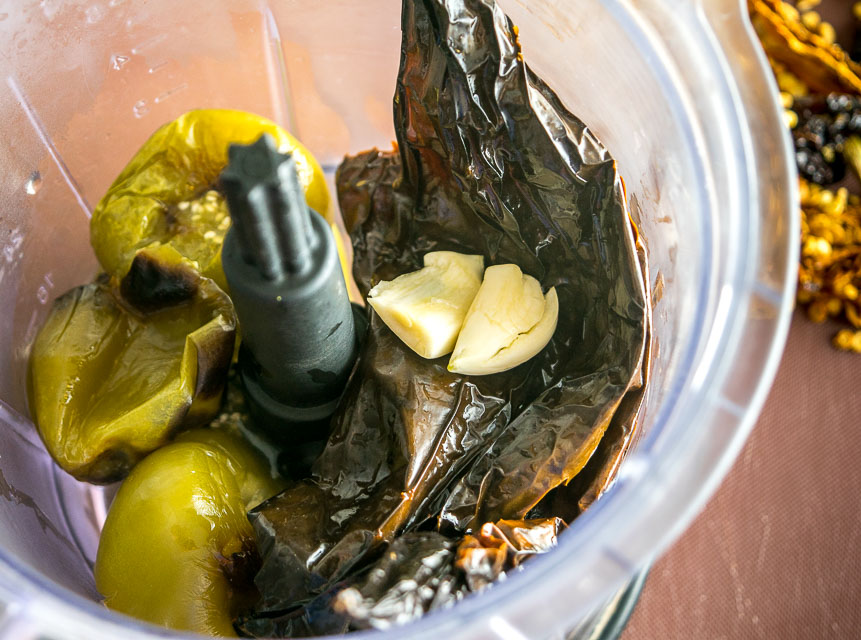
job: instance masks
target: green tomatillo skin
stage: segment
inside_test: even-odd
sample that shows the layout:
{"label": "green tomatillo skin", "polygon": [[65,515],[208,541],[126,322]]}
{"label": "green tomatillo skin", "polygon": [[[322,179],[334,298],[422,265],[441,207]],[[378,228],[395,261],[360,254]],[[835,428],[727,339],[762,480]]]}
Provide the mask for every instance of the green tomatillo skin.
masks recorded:
{"label": "green tomatillo skin", "polygon": [[279,482],[271,476],[266,460],[239,437],[216,429],[202,429],[183,434],[183,441],[165,446],[142,461],[124,481],[110,509],[100,541],[95,568],[96,585],[109,608],[168,628],[218,636],[234,636],[233,619],[257,597],[252,581],[258,562],[254,534],[245,514],[247,505],[280,489]]}

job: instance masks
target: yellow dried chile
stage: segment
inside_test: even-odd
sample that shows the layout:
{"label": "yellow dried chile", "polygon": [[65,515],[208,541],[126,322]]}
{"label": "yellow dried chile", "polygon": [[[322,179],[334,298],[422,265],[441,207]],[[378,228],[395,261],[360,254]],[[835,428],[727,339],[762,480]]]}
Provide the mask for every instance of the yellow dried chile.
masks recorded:
{"label": "yellow dried chile", "polygon": [[120,285],[106,278],[74,289],[57,299],[31,350],[29,377],[30,405],[35,424],[50,454],[63,469],[79,479],[101,484],[119,480],[142,458],[165,443],[178,430],[209,421],[218,411],[234,347],[236,322],[233,306],[228,296],[209,279],[203,277],[170,246],[141,249]]}
{"label": "yellow dried chile", "polygon": [[112,276],[120,278],[125,275],[138,250],[155,243],[168,244],[194,263],[204,276],[214,279],[222,289],[227,290],[220,259],[221,244],[230,222],[224,199],[218,190],[218,177],[226,165],[229,144],[249,144],[265,133],[273,137],[280,151],[293,153],[308,205],[325,217],[329,215],[329,196],[322,169],[312,155],[297,139],[269,120],[246,112],[216,109],[202,109],[188,112],[157,130],[134,156],[95,208],[91,222],[91,243],[102,267]]}
{"label": "yellow dried chile", "polygon": [[799,0],[796,4],[796,9],[803,14],[804,13],[812,10],[821,4],[821,0]]}
{"label": "yellow dried chile", "polygon": [[835,45],[837,37],[835,28],[829,23],[823,22],[818,26],[819,34],[823,41],[829,45]]}
{"label": "yellow dried chile", "polygon": [[808,29],[812,31],[816,31],[822,23],[821,17],[817,11],[809,11],[801,12],[800,17],[801,23]]}
{"label": "yellow dried chile", "polygon": [[[797,9],[780,0],[748,0],[748,6],[754,27],[766,52],[771,59],[785,66],[813,91],[821,93],[838,92],[861,93],[861,66],[851,60],[844,50],[835,44],[833,29],[829,25],[823,29],[823,24],[812,17],[802,18]],[[805,26],[805,20],[809,25],[815,23],[815,31]]]}
{"label": "yellow dried chile", "polygon": [[857,353],[861,353],[861,330],[843,329],[837,333],[833,340],[833,345],[840,350],[851,351]]}
{"label": "yellow dried chile", "polygon": [[835,192],[802,180],[800,189],[802,204],[802,246],[797,301],[806,307],[808,318],[819,323],[830,317],[844,317],[855,328],[841,331],[832,342],[838,348],[853,351],[861,338],[853,338],[861,329],[861,305],[858,300],[861,286],[861,204],[857,197],[850,196],[847,189],[842,188]]}

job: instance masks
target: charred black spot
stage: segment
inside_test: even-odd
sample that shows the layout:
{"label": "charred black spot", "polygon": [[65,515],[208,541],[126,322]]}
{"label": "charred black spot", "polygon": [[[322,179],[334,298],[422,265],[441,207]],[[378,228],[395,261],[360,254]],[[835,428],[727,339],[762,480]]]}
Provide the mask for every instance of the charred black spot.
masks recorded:
{"label": "charred black spot", "polygon": [[122,448],[106,450],[96,458],[85,471],[72,473],[77,478],[95,484],[106,485],[122,480],[127,476],[131,469],[139,460],[143,456],[139,453]]}
{"label": "charred black spot", "polygon": [[153,313],[169,307],[187,302],[194,297],[198,289],[200,277],[192,268],[183,264],[169,264],[159,261],[155,256],[142,251],[137,254],[128,273],[121,281],[120,291],[124,299],[137,310],[146,314]]}
{"label": "charred black spot", "polygon": [[219,565],[228,582],[235,591],[240,592],[254,590],[254,578],[260,567],[260,558],[255,544],[250,540],[245,540],[241,551],[232,554],[228,557],[218,556]]}
{"label": "charred black spot", "polygon": [[251,611],[259,598],[259,592],[254,582],[254,577],[259,570],[261,565],[260,557],[254,540],[244,539],[241,550],[226,557],[220,554],[216,555],[221,570],[230,586],[237,610],[241,614]]}
{"label": "charred black spot", "polygon": [[223,392],[234,350],[235,336],[235,329],[223,329],[219,327],[212,327],[207,333],[204,340],[197,345],[197,379],[195,389],[195,397],[202,399],[218,396]]}

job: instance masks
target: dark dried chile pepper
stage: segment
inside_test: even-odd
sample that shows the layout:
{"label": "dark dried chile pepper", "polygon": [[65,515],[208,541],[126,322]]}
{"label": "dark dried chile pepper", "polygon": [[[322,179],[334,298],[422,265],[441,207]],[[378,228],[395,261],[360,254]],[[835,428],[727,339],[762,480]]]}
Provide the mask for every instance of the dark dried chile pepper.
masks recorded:
{"label": "dark dried chile pepper", "polygon": [[[552,90],[523,63],[513,26],[492,0],[404,0],[403,45],[395,104],[397,152],[370,151],[344,160],[337,174],[338,197],[355,252],[354,275],[363,294],[376,282],[419,268],[424,254],[435,249],[484,254],[486,264],[513,263],[559,293],[559,326],[549,345],[535,358],[504,374],[474,378],[448,373],[444,361],[425,361],[415,355],[374,316],[358,367],[333,422],[333,433],[310,478],[296,484],[252,513],[264,563],[256,582],[263,595],[262,616],[300,606],[372,560],[381,547],[428,520],[437,521],[442,531],[458,537],[491,520],[522,518],[553,489],[575,478],[596,450],[624,397],[631,393],[625,415],[632,420],[639,406],[648,332],[648,295],[620,180],[611,157],[584,124],[564,108]],[[630,430],[613,437],[625,449]]]}

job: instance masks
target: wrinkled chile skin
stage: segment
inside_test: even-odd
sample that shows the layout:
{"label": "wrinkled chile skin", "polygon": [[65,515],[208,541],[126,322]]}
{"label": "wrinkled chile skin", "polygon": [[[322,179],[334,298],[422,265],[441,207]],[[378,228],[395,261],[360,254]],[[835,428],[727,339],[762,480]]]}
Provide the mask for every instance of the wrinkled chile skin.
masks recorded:
{"label": "wrinkled chile skin", "polygon": [[614,160],[595,137],[522,62],[512,23],[491,0],[404,0],[402,56],[394,107],[398,147],[395,153],[370,151],[345,159],[336,177],[340,205],[355,249],[354,276],[363,294],[376,282],[419,268],[423,254],[441,249],[483,254],[487,264],[514,263],[540,280],[544,289],[556,286],[560,305],[559,324],[553,339],[537,357],[507,373],[483,377],[458,376],[445,371],[445,359],[425,362],[410,352],[375,316],[354,374],[333,423],[333,433],[310,477],[258,508],[251,516],[260,540],[264,564],[256,583],[264,595],[261,611],[282,610],[321,591],[366,561],[374,549],[433,517],[443,532],[460,535],[499,518],[521,518],[551,490],[576,476],[595,450],[626,392],[640,385],[647,333],[647,294]]}

